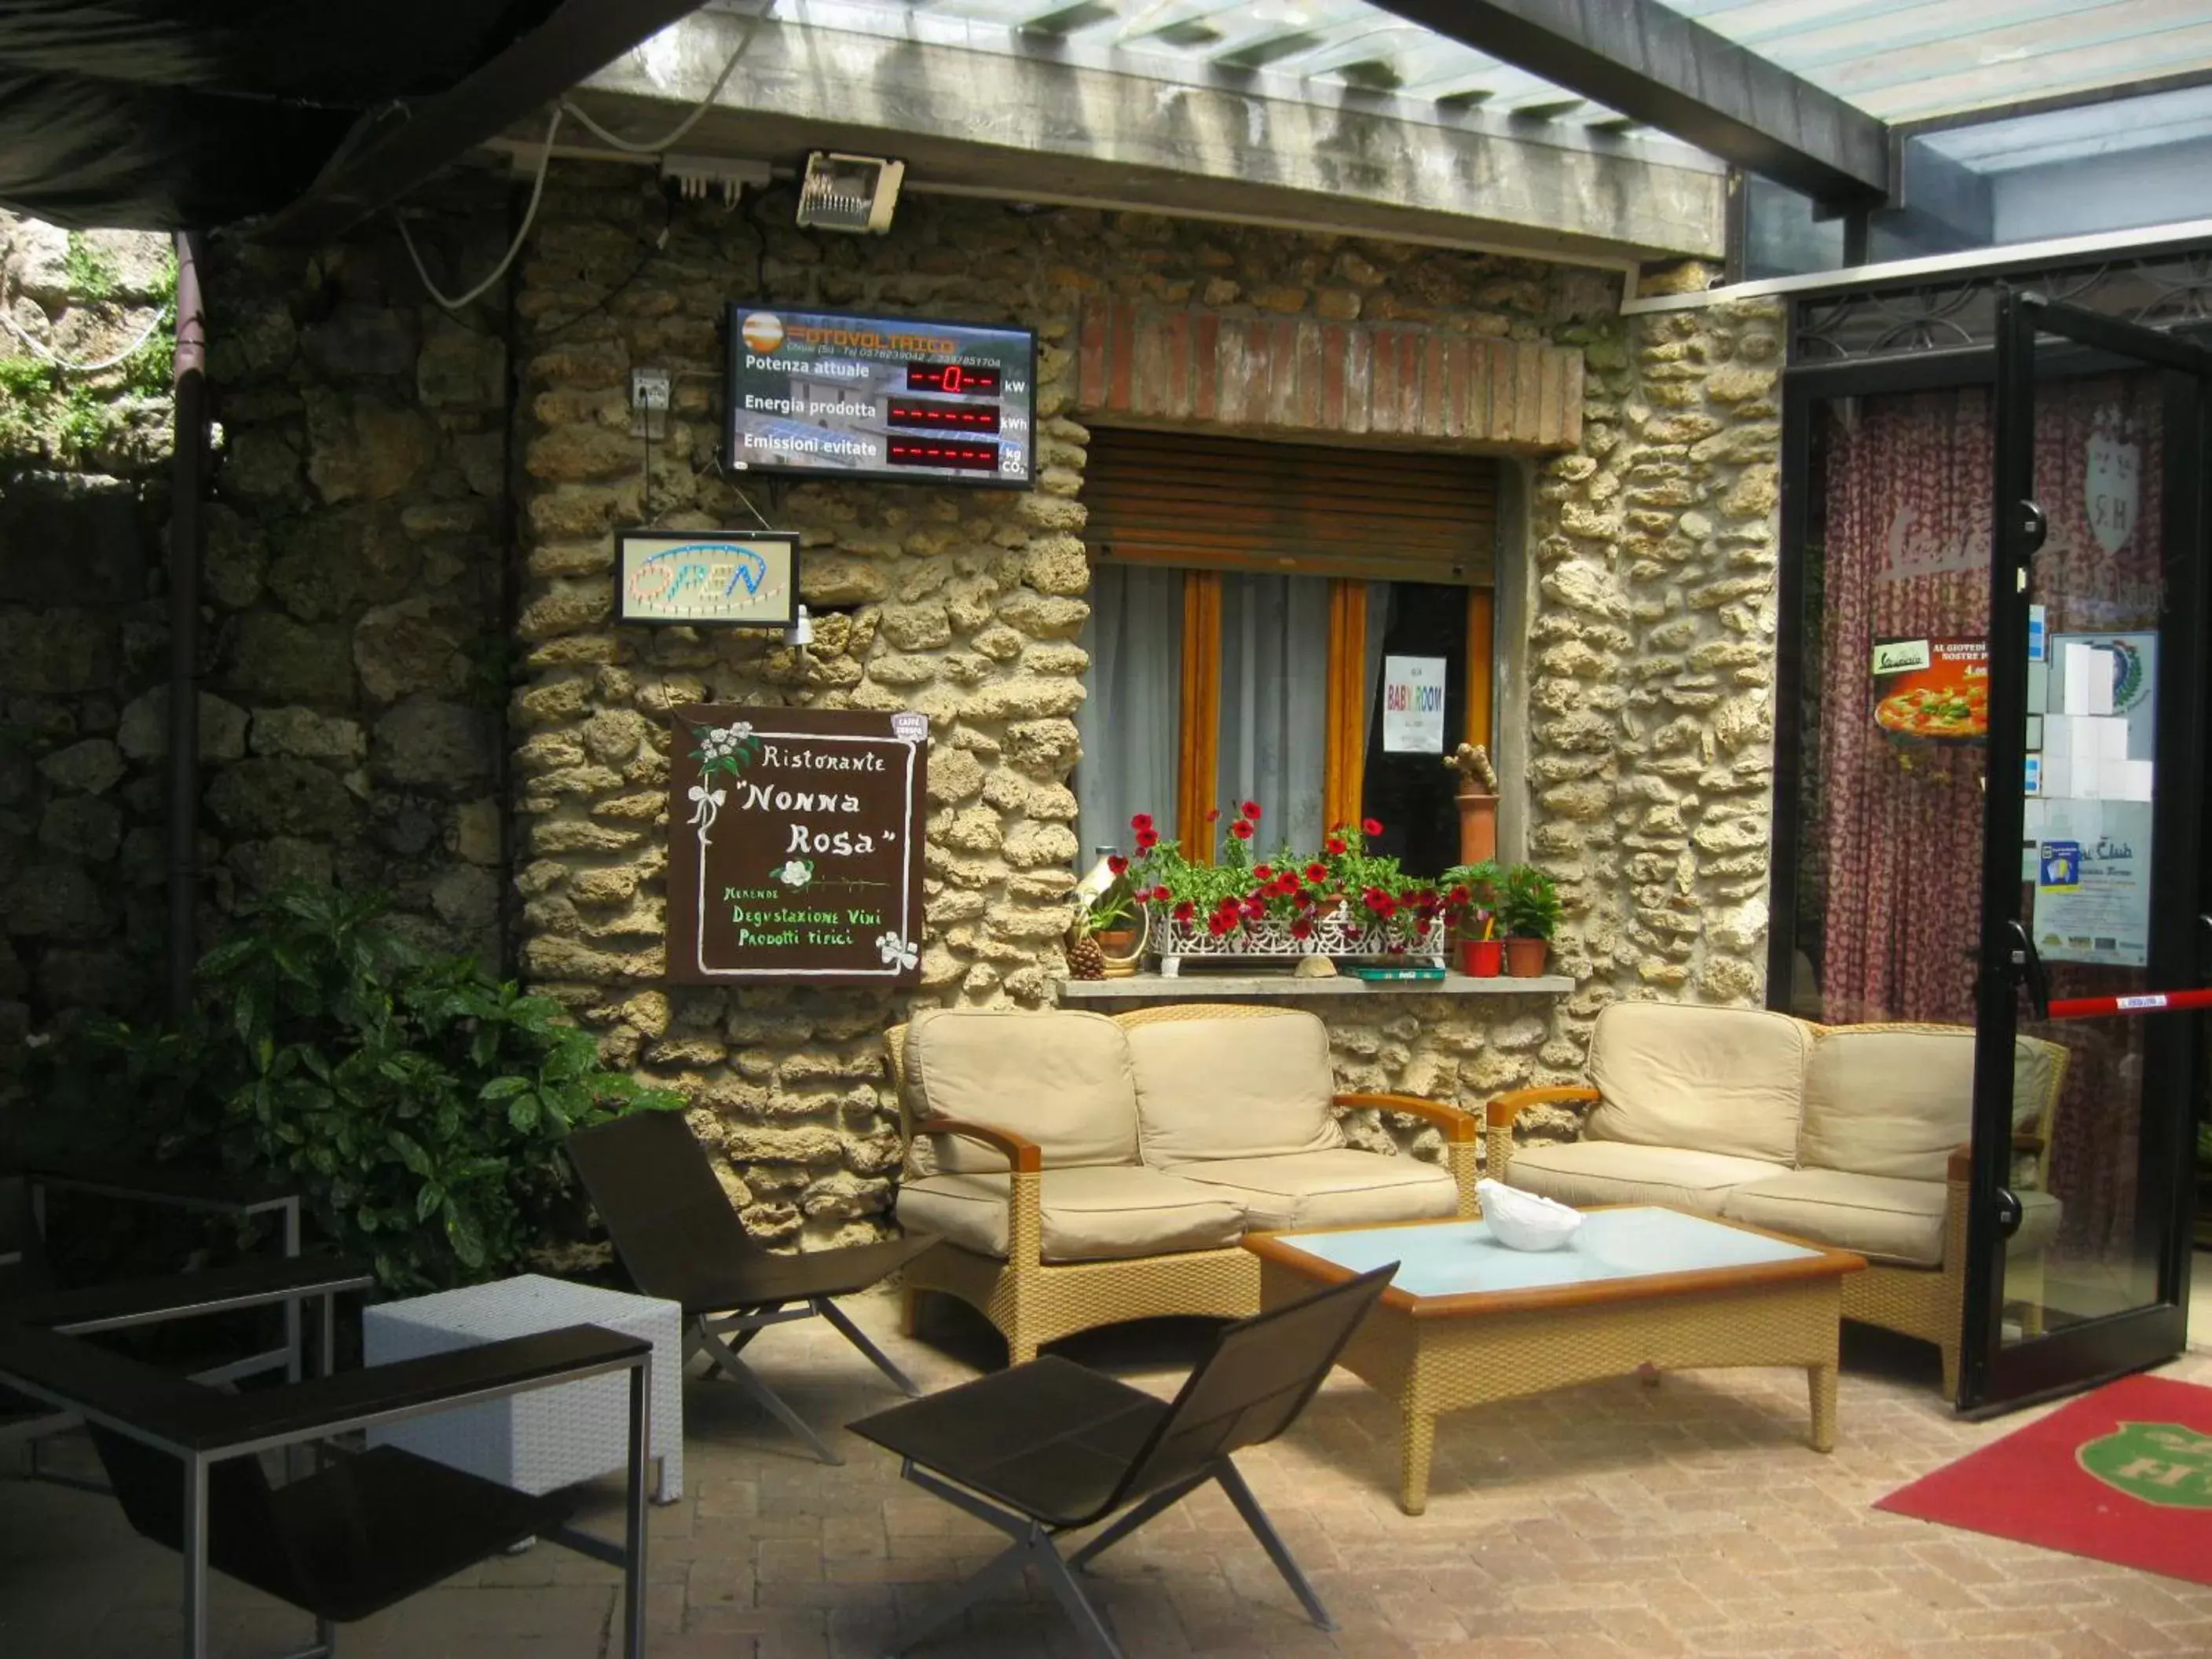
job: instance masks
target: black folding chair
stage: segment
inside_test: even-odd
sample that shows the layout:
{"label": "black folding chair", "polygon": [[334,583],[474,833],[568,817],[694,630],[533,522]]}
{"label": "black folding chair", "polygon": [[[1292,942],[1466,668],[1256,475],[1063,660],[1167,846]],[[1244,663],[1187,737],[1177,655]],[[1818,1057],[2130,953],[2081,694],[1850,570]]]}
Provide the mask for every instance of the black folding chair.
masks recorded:
{"label": "black folding chair", "polygon": [[[15,1300],[54,1291],[47,1255],[46,1194],[58,1188],[107,1200],[173,1207],[240,1218],[271,1215],[280,1223],[279,1242],[285,1258],[297,1258],[301,1243],[301,1198],[295,1188],[215,1176],[179,1166],[71,1164],[46,1159],[0,1171],[0,1316]],[[42,1464],[41,1451],[45,1440],[76,1425],[76,1417],[11,1391],[0,1389],[0,1445],[27,1442],[30,1475],[55,1484],[105,1490]],[[195,1381],[225,1382],[281,1369],[295,1382],[303,1376],[301,1306],[295,1299],[284,1304],[285,1335],[282,1346],[197,1372]]]}
{"label": "black folding chair", "polygon": [[[135,1530],[184,1557],[183,1650],[188,1659],[206,1656],[210,1566],[313,1615],[317,1638],[295,1659],[325,1659],[334,1652],[335,1626],[368,1617],[526,1539],[541,1536],[624,1568],[626,1659],[644,1654],[645,1502],[649,1440],[649,1342],[586,1325],[241,1395],[228,1394],[84,1341],[89,1333],[320,1295],[329,1332],[331,1297],[373,1282],[352,1264],[297,1260],[21,1301],[0,1312],[0,1382],[84,1419],[114,1492]],[[362,1452],[329,1441],[356,1430],[627,1370],[629,1373],[629,1499],[623,1547],[567,1528],[574,1492],[532,1497],[389,1445]],[[313,1444],[321,1467],[295,1480],[273,1484],[258,1454]]]}
{"label": "black folding chair", "polygon": [[[900,1653],[1034,1566],[1094,1653],[1119,1659],[1120,1650],[1072,1573],[1210,1480],[1219,1484],[1316,1626],[1337,1628],[1231,1460],[1233,1451],[1281,1435],[1305,1408],[1355,1328],[1383,1293],[1395,1262],[1225,1328],[1171,1404],[1063,1358],[1050,1355],[852,1424],[852,1430],[901,1456],[902,1477],[1008,1534],[1016,1541],[893,1646]],[[1127,1509],[1119,1519],[1064,1560],[1055,1539]]]}
{"label": "black folding chair", "polygon": [[828,1464],[843,1462],[738,1355],[763,1328],[821,1315],[904,1393],[917,1395],[915,1385],[853,1322],[832,1298],[870,1288],[937,1242],[933,1235],[910,1234],[902,1239],[839,1249],[783,1255],[768,1252],[752,1241],[714,1176],[706,1153],[678,1114],[645,1111],[575,1133],[568,1140],[568,1155],[609,1233],[624,1270],[641,1294],[680,1304],[685,1322],[685,1360],[702,1352]]}

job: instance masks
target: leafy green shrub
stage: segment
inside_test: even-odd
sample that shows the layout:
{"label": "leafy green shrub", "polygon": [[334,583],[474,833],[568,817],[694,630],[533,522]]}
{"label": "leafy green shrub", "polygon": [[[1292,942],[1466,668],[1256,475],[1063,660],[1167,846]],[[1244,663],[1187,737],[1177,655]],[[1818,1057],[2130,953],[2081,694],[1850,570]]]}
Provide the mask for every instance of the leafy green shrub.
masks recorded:
{"label": "leafy green shrub", "polygon": [[94,303],[113,298],[118,282],[113,263],[106,255],[86,241],[77,232],[68,233],[62,271],[69,292],[73,297]]}
{"label": "leafy green shrub", "polygon": [[1556,883],[1547,873],[1531,865],[1514,865],[1506,873],[1498,914],[1507,937],[1550,939],[1553,935],[1564,909]]}
{"label": "leafy green shrub", "polygon": [[580,1234],[583,1212],[559,1148],[570,1130],[635,1109],[680,1108],[682,1097],[602,1070],[592,1036],[566,1022],[557,1005],[488,977],[471,959],[422,953],[380,922],[386,901],[295,885],[248,910],[197,965],[194,1017],[181,1028],[141,1029],[111,1021],[87,1024],[50,1060],[34,1086],[43,1116],[81,1133],[103,1110],[111,1122],[93,1137],[134,1160],[154,1154],[298,1185],[313,1229],[336,1248],[369,1261],[386,1291],[413,1294],[518,1272],[529,1251],[559,1233]]}

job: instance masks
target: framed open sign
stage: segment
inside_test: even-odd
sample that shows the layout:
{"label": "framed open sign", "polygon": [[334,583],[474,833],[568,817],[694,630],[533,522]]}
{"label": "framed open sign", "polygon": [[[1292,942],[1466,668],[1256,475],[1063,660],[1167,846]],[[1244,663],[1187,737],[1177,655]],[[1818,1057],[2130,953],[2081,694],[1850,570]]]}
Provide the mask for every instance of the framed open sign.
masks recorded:
{"label": "framed open sign", "polygon": [[626,530],[617,532],[617,617],[621,621],[642,623],[781,629],[795,623],[799,603],[799,538],[795,532]]}

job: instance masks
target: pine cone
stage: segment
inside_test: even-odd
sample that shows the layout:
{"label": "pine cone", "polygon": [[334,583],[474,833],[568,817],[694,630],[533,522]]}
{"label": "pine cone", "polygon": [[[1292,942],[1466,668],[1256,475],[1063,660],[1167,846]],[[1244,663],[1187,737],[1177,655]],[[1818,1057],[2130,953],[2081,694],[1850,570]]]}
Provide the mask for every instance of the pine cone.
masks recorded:
{"label": "pine cone", "polygon": [[1105,961],[1102,949],[1095,938],[1085,935],[1066,946],[1065,953],[1072,977],[1082,981],[1099,981],[1105,977]]}

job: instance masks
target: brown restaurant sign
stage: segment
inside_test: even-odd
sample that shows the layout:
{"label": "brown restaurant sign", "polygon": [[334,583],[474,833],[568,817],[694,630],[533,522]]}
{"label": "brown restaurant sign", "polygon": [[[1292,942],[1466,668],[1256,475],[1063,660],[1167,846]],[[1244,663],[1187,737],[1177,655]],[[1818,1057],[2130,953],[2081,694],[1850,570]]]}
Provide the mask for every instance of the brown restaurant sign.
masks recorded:
{"label": "brown restaurant sign", "polygon": [[675,709],[671,775],[667,978],[678,983],[727,983],[769,981],[908,985],[917,981],[922,925],[921,860],[927,720],[921,714],[700,705]]}

